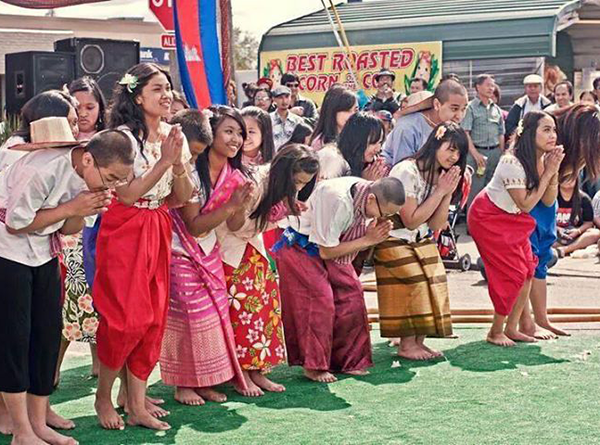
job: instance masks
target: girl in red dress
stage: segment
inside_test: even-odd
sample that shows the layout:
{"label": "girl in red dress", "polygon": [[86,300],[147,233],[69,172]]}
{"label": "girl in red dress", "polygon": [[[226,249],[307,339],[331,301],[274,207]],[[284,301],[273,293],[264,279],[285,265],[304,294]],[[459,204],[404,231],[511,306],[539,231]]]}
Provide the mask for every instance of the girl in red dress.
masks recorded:
{"label": "girl in red dress", "polygon": [[109,117],[109,127],[122,129],[129,134],[136,148],[133,179],[125,185],[116,187],[116,198],[103,217],[97,241],[96,273],[92,292],[95,306],[100,316],[100,322],[97,332],[97,346],[100,368],[95,406],[100,425],[107,429],[123,429],[124,423],[112,404],[111,395],[112,385],[122,369],[126,371],[128,417],[128,424],[160,430],[170,429],[169,425],[153,416],[146,403],[146,382],[158,361],[165,325],[168,306],[172,227],[167,205],[181,205],[188,201],[193,191],[193,184],[189,175],[191,154],[180,127],[167,125],[162,120],[169,115],[172,98],[172,86],[169,74],[156,65],[143,63],[131,68],[120,81],[114,94],[114,100]]}

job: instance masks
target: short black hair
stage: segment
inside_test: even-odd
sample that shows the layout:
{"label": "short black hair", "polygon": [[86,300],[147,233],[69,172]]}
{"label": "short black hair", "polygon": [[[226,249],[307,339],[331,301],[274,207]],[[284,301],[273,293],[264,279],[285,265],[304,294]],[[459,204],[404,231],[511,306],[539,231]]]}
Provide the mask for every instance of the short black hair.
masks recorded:
{"label": "short black hair", "polygon": [[[573,95],[573,84],[569,81],[567,79],[556,84],[553,91],[555,92],[558,86],[559,87],[561,85],[565,85],[567,88],[570,96],[572,97]],[[596,80],[600,80],[600,77],[599,79]]]}
{"label": "short black hair", "polygon": [[170,122],[172,124],[179,124],[188,142],[188,143],[195,142],[205,144],[208,146],[212,144],[213,140],[212,130],[208,119],[206,115],[200,111],[195,109],[184,109],[176,113],[172,118]]}
{"label": "short black hair", "polygon": [[295,73],[285,73],[282,77],[280,83],[285,86],[287,83],[292,82],[298,82],[299,84],[299,76]]}
{"label": "short black hair", "polygon": [[405,193],[403,185],[399,179],[392,177],[388,177],[377,180],[371,185],[371,192],[374,194],[383,202],[401,206],[405,204]]}
{"label": "short black hair", "polygon": [[486,80],[490,79],[491,80],[495,80],[494,76],[491,74],[484,73],[477,76],[474,83],[476,85],[474,86],[479,86],[483,84]]}
{"label": "short black hair", "polygon": [[593,84],[593,88],[596,89],[600,89],[600,77],[599,77],[595,79],[594,78]]}
{"label": "short black hair", "polygon": [[441,104],[445,103],[449,100],[451,95],[463,95],[469,97],[466,88],[460,83],[455,80],[451,79],[447,79],[439,84],[435,91],[434,96]]}
{"label": "short black hair", "polygon": [[419,77],[416,77],[411,80],[411,84],[415,82],[420,82],[425,90],[427,90],[428,86],[428,82],[424,79]]}
{"label": "short black hair", "polygon": [[105,168],[117,162],[127,165],[133,165],[135,157],[135,153],[134,146],[135,140],[122,130],[114,129],[108,129],[96,133],[90,140],[84,150],[90,153],[99,167]]}

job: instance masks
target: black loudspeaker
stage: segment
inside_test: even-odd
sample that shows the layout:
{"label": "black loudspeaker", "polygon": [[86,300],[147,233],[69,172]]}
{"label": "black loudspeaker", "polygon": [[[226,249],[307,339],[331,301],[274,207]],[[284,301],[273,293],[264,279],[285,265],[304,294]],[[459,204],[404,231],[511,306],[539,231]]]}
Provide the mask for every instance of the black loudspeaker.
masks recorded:
{"label": "black loudspeaker", "polygon": [[34,96],[42,92],[52,89],[60,89],[74,79],[74,58],[72,54],[56,52],[31,51],[27,52],[5,54],[6,76],[6,106],[8,114],[18,114],[25,103]]}
{"label": "black loudspeaker", "polygon": [[86,76],[91,77],[97,81],[107,100],[110,100],[115,85],[129,68],[139,63],[140,57],[139,42],[104,39],[86,38],[70,38],[56,41],[54,45],[55,51],[74,54],[74,62],[75,78]]}

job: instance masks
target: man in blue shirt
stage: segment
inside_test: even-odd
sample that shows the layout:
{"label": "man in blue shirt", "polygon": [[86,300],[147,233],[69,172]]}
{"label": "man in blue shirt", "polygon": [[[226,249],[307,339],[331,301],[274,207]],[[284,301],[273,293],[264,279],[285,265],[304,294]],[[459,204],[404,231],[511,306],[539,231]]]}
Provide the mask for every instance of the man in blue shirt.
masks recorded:
{"label": "man in blue shirt", "polygon": [[384,143],[383,154],[386,163],[392,167],[401,161],[414,155],[424,144],[434,127],[442,122],[451,121],[460,124],[465,115],[468,99],[467,91],[463,85],[454,80],[450,79],[440,83],[433,96],[428,92],[420,92],[410,96],[408,101],[416,99],[419,103],[413,103],[417,109],[424,105],[426,101],[431,101],[432,106],[427,109],[406,115],[399,118],[394,129]]}

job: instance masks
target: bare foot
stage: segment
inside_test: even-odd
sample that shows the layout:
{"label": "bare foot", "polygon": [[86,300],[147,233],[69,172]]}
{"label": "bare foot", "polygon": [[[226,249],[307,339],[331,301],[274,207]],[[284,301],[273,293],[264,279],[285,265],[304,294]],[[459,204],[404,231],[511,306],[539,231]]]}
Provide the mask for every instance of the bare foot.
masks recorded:
{"label": "bare foot", "polygon": [[517,331],[507,330],[505,330],[504,333],[508,338],[514,341],[520,342],[533,343],[538,341],[535,338]]}
{"label": "bare foot", "polygon": [[51,445],[78,445],[78,443],[75,439],[71,437],[65,436],[55,431],[49,427],[45,425],[32,425],[35,434],[43,441]]}
{"label": "bare foot", "polygon": [[158,419],[168,416],[170,412],[155,404],[150,402],[148,398],[146,398],[145,403],[145,407],[148,412],[154,417]]}
{"label": "bare foot", "polygon": [[171,427],[168,423],[159,420],[152,415],[147,411],[138,415],[130,414],[128,417],[127,424],[131,426],[139,426],[154,430],[163,431],[169,430]]}
{"label": "bare foot", "polygon": [[[145,407],[154,417],[158,418],[167,417],[170,413],[157,405],[165,403],[163,399],[157,399],[146,396],[145,401]],[[126,401],[126,392],[119,392],[117,400],[117,406],[124,409],[125,413],[129,414],[129,410],[128,405]]]}
{"label": "bare foot", "polygon": [[75,428],[75,423],[71,420],[65,418],[56,413],[48,404],[46,415],[46,424],[50,427],[55,429],[64,430],[71,430]]}
{"label": "bare foot", "polygon": [[421,361],[428,360],[435,358],[433,354],[415,344],[405,348],[399,347],[397,355],[403,358],[410,360],[417,360]]}
{"label": "bare foot", "polygon": [[[547,340],[556,339],[557,335],[543,328],[537,327],[536,325],[536,329],[534,331],[533,337],[540,340]],[[526,335],[530,335],[528,334],[526,333]]]}
{"label": "bare foot", "polygon": [[400,346],[400,338],[393,338],[389,340],[389,344],[387,344],[391,347],[396,347]]}
{"label": "bare foot", "polygon": [[175,391],[174,397],[176,401],[180,403],[185,405],[196,406],[200,406],[205,404],[204,399],[195,392],[194,389],[190,388],[181,387],[177,387]]}
{"label": "bare foot", "polygon": [[11,445],[48,445],[48,443],[42,440],[33,433],[29,435],[17,435],[12,437]]}
{"label": "bare foot", "polygon": [[3,410],[0,410],[0,434],[7,435],[11,435],[12,433],[12,427],[13,425],[11,417],[5,409],[1,409]]}
{"label": "bare foot", "polygon": [[514,341],[513,341],[509,338],[503,333],[496,334],[488,333],[486,340],[488,342],[495,345],[505,347],[511,347],[516,345]]}
{"label": "bare foot", "polygon": [[[119,408],[123,408],[126,412],[128,411],[127,404],[127,392],[123,390],[120,389],[118,394],[117,401],[117,405]],[[153,398],[148,396],[146,396],[146,404],[159,405],[164,404],[164,400],[162,399]]]}
{"label": "bare foot", "polygon": [[120,415],[119,415],[110,401],[105,401],[96,399],[94,406],[98,417],[98,421],[102,428],[110,430],[123,430],[125,427],[123,420]]}
{"label": "bare foot", "polygon": [[206,400],[218,403],[223,403],[227,401],[227,397],[226,395],[215,390],[209,387],[205,388],[195,388],[195,392],[200,396]]}
{"label": "bare foot", "polygon": [[345,371],[344,374],[355,376],[365,376],[370,374],[370,372],[366,370],[353,370],[349,371]]}
{"label": "bare foot", "polygon": [[558,328],[557,328],[549,323],[539,323],[538,325],[543,328],[558,336],[571,336],[571,334]]}
{"label": "bare foot", "polygon": [[236,384],[234,384],[234,389],[240,394],[246,397],[259,397],[265,395],[261,388],[256,385],[249,375],[248,371],[242,371],[243,375],[246,382],[247,390],[242,389]]}
{"label": "bare foot", "polygon": [[421,348],[432,355],[435,358],[442,357],[444,356],[443,352],[430,348],[424,344],[420,344]]}
{"label": "bare foot", "polygon": [[250,377],[255,384],[262,389],[271,392],[283,392],[287,389],[283,385],[275,383],[266,377],[265,375],[258,371],[250,371]]}
{"label": "bare foot", "polygon": [[337,378],[332,374],[326,371],[310,370],[304,368],[304,375],[309,379],[317,382],[324,383],[332,383],[337,381]]}

